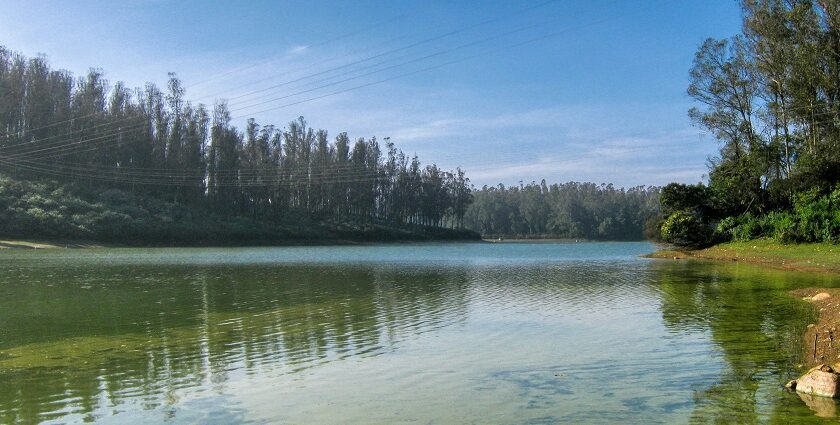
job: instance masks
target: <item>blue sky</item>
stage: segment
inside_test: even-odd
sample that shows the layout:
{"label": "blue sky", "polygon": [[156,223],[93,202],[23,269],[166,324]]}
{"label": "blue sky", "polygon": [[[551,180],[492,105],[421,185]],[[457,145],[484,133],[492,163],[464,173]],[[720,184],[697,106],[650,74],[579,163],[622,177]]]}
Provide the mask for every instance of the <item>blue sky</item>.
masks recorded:
{"label": "blue sky", "polygon": [[381,1],[270,1],[224,2],[149,0],[114,2],[18,1],[0,0],[0,44],[27,55],[46,54],[53,65],[82,75],[91,66],[102,68],[111,81],[121,80],[135,87],[150,81],[163,86],[170,71],[183,78],[190,100],[207,103],[225,97],[238,123],[253,115],[260,123],[282,125],[302,114],[315,127],[350,133],[351,137],[390,137],[402,150],[445,168],[464,167],[475,185],[540,181],[594,181],[629,186],[702,181],[706,172],[706,159],[718,149],[714,140],[689,123],[686,111],[693,104],[685,93],[693,54],[706,37],[730,37],[740,30],[740,11],[735,0],[683,1],[531,1],[527,2]]}

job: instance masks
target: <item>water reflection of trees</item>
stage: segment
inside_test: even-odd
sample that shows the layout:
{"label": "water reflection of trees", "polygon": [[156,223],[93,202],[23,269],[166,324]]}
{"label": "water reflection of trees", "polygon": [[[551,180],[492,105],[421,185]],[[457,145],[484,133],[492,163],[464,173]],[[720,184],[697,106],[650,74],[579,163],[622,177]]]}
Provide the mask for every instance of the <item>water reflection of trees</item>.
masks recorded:
{"label": "water reflection of trees", "polygon": [[195,267],[77,269],[66,271],[29,269],[17,275],[0,276],[0,330],[0,382],[0,423],[15,423],[74,417],[92,419],[121,404],[141,403],[134,408],[153,409],[175,403],[180,389],[201,386],[222,390],[233,372],[281,376],[325,363],[381,354],[397,347],[402,339],[464,320],[467,298],[466,275],[454,270],[417,269],[397,271],[373,266],[263,267]]}
{"label": "water reflection of trees", "polygon": [[795,395],[782,391],[781,384],[794,373],[801,354],[801,334],[811,316],[809,306],[787,295],[788,290],[799,287],[836,285],[840,282],[827,276],[823,276],[766,270],[751,266],[711,263],[677,262],[656,262],[651,265],[661,286],[661,310],[667,328],[674,333],[707,333],[726,364],[718,382],[696,392],[691,423],[755,423],[759,422],[788,423],[794,418],[800,421],[809,421],[817,419]]}

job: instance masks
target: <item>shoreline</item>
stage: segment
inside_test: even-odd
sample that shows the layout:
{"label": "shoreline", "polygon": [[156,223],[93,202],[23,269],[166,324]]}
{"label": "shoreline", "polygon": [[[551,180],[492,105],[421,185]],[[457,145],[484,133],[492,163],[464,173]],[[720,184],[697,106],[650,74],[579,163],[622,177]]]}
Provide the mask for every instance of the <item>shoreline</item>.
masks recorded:
{"label": "shoreline", "polygon": [[667,248],[641,256],[645,258],[676,260],[694,259],[715,261],[738,262],[760,265],[780,270],[834,273],[840,274],[840,245],[821,243],[784,245],[765,240],[756,240],[747,242],[733,242],[716,245],[702,249],[689,249]]}
{"label": "shoreline", "polygon": [[[482,237],[482,242],[495,243],[575,243],[598,242],[597,241],[582,239],[554,238],[496,238]],[[619,242],[617,241],[607,241],[610,242]]]}
{"label": "shoreline", "polygon": [[[764,240],[746,242],[726,243],[699,250],[679,249],[662,249],[650,254],[642,255],[646,258],[674,260],[693,260],[727,262],[739,262],[761,266],[784,271],[797,271],[833,274],[840,274],[840,245],[820,244],[783,245]],[[840,363],[840,288],[809,287],[788,291],[789,295],[810,304],[813,311],[815,322],[808,325],[801,336],[800,343],[802,362],[799,373],[821,364],[834,365]]]}
{"label": "shoreline", "polygon": [[8,239],[2,239],[0,242],[0,250],[13,250],[30,249],[34,250],[43,249],[82,249],[103,248],[107,246],[97,243],[93,243],[74,241],[55,241]]}
{"label": "shoreline", "polygon": [[811,287],[789,291],[788,294],[810,304],[814,311],[816,322],[808,325],[802,337],[804,370],[820,364],[827,364],[833,366],[840,361],[840,334],[838,330],[840,326],[840,288],[815,288]]}
{"label": "shoreline", "polygon": [[399,243],[404,244],[447,243],[486,243],[480,239],[409,239],[405,240],[393,239],[378,241],[343,239],[284,240],[270,241],[255,241],[240,243],[224,244],[206,243],[184,244],[177,243],[165,244],[132,244],[104,243],[92,241],[58,240],[1,239],[0,240],[0,252],[7,250],[30,250],[87,249],[124,248],[238,248],[271,247],[320,246],[358,246]]}

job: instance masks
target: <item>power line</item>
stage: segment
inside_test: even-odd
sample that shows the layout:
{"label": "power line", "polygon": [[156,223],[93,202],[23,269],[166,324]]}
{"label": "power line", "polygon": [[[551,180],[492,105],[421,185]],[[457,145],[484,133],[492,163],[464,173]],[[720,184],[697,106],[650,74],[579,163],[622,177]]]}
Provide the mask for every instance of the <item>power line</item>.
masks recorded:
{"label": "power line", "polygon": [[[539,23],[518,28],[504,33],[481,39],[439,52],[384,69],[368,73],[361,76],[369,75],[399,66],[437,56],[455,51],[497,39],[526,30],[538,27],[549,22]],[[457,60],[444,63],[444,64],[401,75],[388,79],[379,81],[371,84],[367,84],[310,99],[304,100],[281,106],[275,109],[299,104],[314,100],[339,94],[391,80],[437,68],[454,63],[460,62],[463,60]],[[362,77],[357,76],[311,89],[305,90],[293,94],[270,100],[274,101],[302,94]],[[104,123],[93,127],[106,126],[111,126],[116,123],[111,122],[109,123]],[[67,139],[57,141],[50,144],[63,144]],[[38,152],[47,150],[51,147],[44,147],[33,152]],[[248,106],[250,107],[257,106],[271,101],[267,101]],[[138,123],[138,126],[143,127],[147,125],[147,122]],[[120,129],[110,135],[117,134],[126,130]],[[107,134],[97,137],[96,139],[110,136]],[[554,0],[539,4],[542,5],[547,4]],[[23,143],[28,144],[35,143],[36,141]],[[241,118],[244,116],[238,116],[234,118]],[[137,117],[124,119],[137,119]],[[81,129],[77,131],[85,131],[85,129]],[[44,138],[39,140],[51,139],[49,138]],[[514,47],[521,45],[517,43]],[[472,56],[477,57],[482,55]],[[145,117],[138,117],[142,119]],[[266,111],[260,111],[259,113]],[[76,142],[75,144],[82,142]],[[20,146],[20,144],[14,146]]]}
{"label": "power line", "polygon": [[[299,185],[305,183],[326,184],[354,183],[380,181],[384,178],[377,170],[368,169],[354,170],[360,164],[348,163],[344,165],[350,172],[341,172],[334,174],[335,166],[316,172],[306,171],[311,168],[312,164],[300,164],[291,169],[285,168],[280,163],[280,168],[274,168],[273,171],[285,176],[298,175],[298,180],[292,181],[287,180],[262,183],[235,182],[221,184],[222,187],[259,187]],[[75,170],[88,173],[82,175],[61,170],[52,169],[45,166],[28,162],[21,164],[0,159],[0,163],[19,167],[60,177],[84,178],[124,183],[170,186],[194,186],[196,185],[174,182],[172,180],[203,177],[202,182],[207,178],[207,174],[179,175],[160,173],[149,176],[102,175],[90,174],[90,169],[83,166],[76,166]],[[596,153],[588,152],[583,154],[567,156],[561,159],[540,162],[540,164],[557,164],[568,163],[595,156]],[[224,174],[223,177],[231,178],[244,177],[249,178],[260,177],[260,170],[254,169],[244,169],[230,174]],[[485,162],[485,166],[471,169],[471,171],[491,170],[501,166],[518,166],[523,164],[508,162]],[[657,145],[631,147],[625,152],[637,152],[655,147],[662,149]],[[272,173],[268,173],[267,177],[271,178]],[[120,174],[123,170],[116,169]]]}
{"label": "power line", "polygon": [[[348,65],[360,63],[390,54],[396,52],[405,50],[433,41],[440,39],[477,27],[489,24],[511,16],[515,16],[525,12],[539,8],[557,1],[558,0],[550,0],[519,10],[503,17],[493,19],[481,22],[468,27],[453,31],[415,43],[362,59]],[[80,117],[76,117],[62,121],[57,122],[33,129],[21,130],[32,132],[71,122],[75,120],[94,116],[99,113],[94,113]],[[300,80],[320,75],[326,72],[342,69],[347,65],[342,66],[302,77],[296,80]],[[16,135],[22,135],[19,131]],[[6,137],[12,136],[7,134]]]}
{"label": "power line", "polygon": [[548,0],[533,6],[518,10],[502,17],[487,20],[455,30],[400,47],[393,49],[329,69],[278,84],[262,89],[229,98],[231,100],[277,88],[293,83],[342,69],[396,53],[407,50],[426,44],[444,39],[467,31],[494,23],[504,19],[507,20],[512,16],[516,16],[529,11],[541,8],[558,0]]}
{"label": "power line", "polygon": [[[380,26],[389,24],[410,15],[406,12],[398,15],[377,21],[363,28],[315,43],[303,46],[306,49],[327,45],[331,43],[358,35]],[[276,60],[276,58],[270,60],[259,62],[222,73],[186,86],[185,89],[195,87],[206,83],[267,64]]]}

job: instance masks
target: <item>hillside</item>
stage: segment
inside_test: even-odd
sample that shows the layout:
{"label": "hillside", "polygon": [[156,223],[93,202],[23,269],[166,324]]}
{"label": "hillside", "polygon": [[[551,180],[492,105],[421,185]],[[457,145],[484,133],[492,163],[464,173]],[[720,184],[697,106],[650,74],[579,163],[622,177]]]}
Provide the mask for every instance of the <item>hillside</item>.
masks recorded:
{"label": "hillside", "polygon": [[320,219],[303,212],[289,212],[267,220],[257,220],[237,214],[218,214],[211,208],[194,207],[166,201],[150,195],[140,195],[116,189],[87,189],[77,184],[61,184],[55,181],[30,181],[13,179],[6,175],[0,175],[0,238],[12,239],[19,238],[58,241],[84,241],[127,246],[210,246],[292,244],[350,242],[420,241],[435,240],[478,240],[480,235],[471,231],[412,225],[402,225],[380,220],[345,219],[341,221],[330,218]]}

